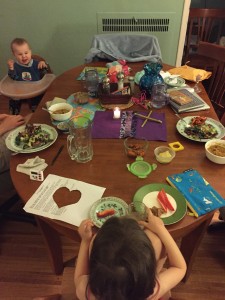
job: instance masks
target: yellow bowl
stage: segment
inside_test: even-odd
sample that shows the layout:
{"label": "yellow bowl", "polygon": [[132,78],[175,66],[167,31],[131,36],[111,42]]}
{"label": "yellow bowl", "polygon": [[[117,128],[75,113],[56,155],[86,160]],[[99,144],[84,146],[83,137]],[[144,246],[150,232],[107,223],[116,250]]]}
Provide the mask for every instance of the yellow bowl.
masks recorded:
{"label": "yellow bowl", "polygon": [[165,163],[163,164],[169,163],[173,160],[175,156],[175,152],[172,148],[165,146],[160,146],[156,148],[155,147],[154,153],[157,161],[161,163]]}
{"label": "yellow bowl", "polygon": [[[208,159],[213,162],[219,164],[225,164],[225,140],[215,139],[208,141],[205,145],[205,152]],[[222,155],[224,156],[221,156]]]}
{"label": "yellow bowl", "polygon": [[49,107],[49,111],[51,118],[57,121],[63,121],[67,120],[71,117],[73,109],[73,108],[70,104],[66,103],[56,103],[58,104],[54,104]]}

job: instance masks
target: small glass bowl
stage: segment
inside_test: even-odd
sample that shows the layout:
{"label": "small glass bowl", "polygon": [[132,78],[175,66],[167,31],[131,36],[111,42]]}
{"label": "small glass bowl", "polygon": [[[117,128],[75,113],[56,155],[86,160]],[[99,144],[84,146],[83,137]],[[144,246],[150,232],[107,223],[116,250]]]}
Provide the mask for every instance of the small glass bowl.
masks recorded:
{"label": "small glass bowl", "polygon": [[124,141],[125,153],[126,153],[128,157],[135,158],[138,156],[142,156],[141,157],[145,156],[147,150],[149,145],[148,141],[145,139],[136,139],[131,137],[127,137]]}
{"label": "small glass bowl", "polygon": [[165,163],[163,164],[169,163],[173,160],[175,156],[175,152],[172,148],[165,146],[160,146],[156,148],[155,147],[154,153],[157,161],[161,163]]}

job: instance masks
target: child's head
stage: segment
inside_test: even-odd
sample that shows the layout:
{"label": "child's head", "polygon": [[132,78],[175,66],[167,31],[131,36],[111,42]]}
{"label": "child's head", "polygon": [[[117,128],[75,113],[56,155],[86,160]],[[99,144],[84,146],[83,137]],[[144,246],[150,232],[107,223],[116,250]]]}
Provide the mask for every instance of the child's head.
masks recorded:
{"label": "child's head", "polygon": [[106,300],[123,300],[127,299],[132,300],[143,300],[153,293],[155,285],[156,265],[155,252],[149,239],[145,233],[134,219],[124,217],[122,218],[112,217],[106,221],[95,237],[90,255],[90,266],[89,285],[92,292],[97,299]]}
{"label": "child's head", "polygon": [[28,43],[25,39],[21,38],[15,38],[11,43],[11,48],[12,52],[14,55],[17,61],[21,64],[27,65],[30,62],[32,54],[30,47]]}

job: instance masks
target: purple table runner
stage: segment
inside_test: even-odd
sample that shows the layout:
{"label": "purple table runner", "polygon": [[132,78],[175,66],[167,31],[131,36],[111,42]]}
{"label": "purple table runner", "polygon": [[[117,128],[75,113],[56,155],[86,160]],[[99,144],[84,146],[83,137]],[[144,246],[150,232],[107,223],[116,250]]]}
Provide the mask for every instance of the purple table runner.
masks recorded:
{"label": "purple table runner", "polygon": [[[92,130],[92,138],[124,138],[128,136],[132,136],[138,139],[156,140],[163,141],[167,141],[167,134],[165,117],[165,113],[153,112],[150,117],[161,120],[162,124],[151,121],[147,121],[144,127],[141,127],[145,119],[139,117],[135,115],[133,111],[122,111],[120,119],[113,119],[113,111],[96,111],[93,121]],[[137,113],[148,116],[148,112],[143,111]]]}

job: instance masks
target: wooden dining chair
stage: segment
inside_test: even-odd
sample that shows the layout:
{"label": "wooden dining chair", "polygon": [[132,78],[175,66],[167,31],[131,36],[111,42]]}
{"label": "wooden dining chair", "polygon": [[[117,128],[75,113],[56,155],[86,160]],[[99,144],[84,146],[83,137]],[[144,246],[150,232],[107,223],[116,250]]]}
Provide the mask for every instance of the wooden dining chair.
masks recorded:
{"label": "wooden dining chair", "polygon": [[194,67],[198,67],[198,62],[202,63],[200,57],[196,55],[198,47],[200,41],[202,41],[219,44],[220,37],[225,34],[225,9],[211,9],[191,8],[189,15],[185,43],[183,59],[183,64],[190,60],[190,65]]}
{"label": "wooden dining chair", "polygon": [[212,72],[212,75],[209,80],[209,84],[207,88],[207,92],[210,99],[220,119],[225,111],[225,47],[218,45],[206,42],[199,42],[197,54],[201,56],[204,61],[204,69],[208,70],[207,69],[207,64],[210,59],[211,63],[210,68]]}

